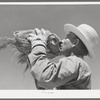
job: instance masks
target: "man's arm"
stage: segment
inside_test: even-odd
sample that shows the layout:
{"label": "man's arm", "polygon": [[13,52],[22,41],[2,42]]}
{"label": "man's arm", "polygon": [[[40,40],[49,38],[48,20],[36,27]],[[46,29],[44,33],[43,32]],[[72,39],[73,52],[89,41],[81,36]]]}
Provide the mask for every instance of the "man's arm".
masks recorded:
{"label": "man's arm", "polygon": [[[73,62],[69,60],[64,60],[64,59],[59,61],[56,65],[55,63],[49,61],[49,59],[47,59],[46,54],[46,48],[44,43],[40,40],[39,40],[37,41],[36,41],[31,53],[28,55],[31,66],[31,72],[33,76],[37,81],[47,84],[48,87],[48,84],[50,88],[57,87],[64,84],[65,83],[71,80],[77,76],[76,74],[75,65],[74,63],[73,65]],[[46,85],[43,86],[43,84],[41,85],[45,88]],[[73,70],[69,68],[73,67]]]}

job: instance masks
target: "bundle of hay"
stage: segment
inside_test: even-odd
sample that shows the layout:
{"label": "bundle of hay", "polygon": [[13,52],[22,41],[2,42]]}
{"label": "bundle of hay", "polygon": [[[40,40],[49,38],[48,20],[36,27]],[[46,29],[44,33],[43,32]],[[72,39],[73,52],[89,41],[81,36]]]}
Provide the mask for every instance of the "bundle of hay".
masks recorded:
{"label": "bundle of hay", "polygon": [[[28,54],[31,53],[31,48],[32,50],[31,45],[31,44],[29,40],[27,40],[26,36],[27,38],[28,34],[32,33],[35,34],[34,31],[35,30],[28,30],[22,31],[24,30],[20,31],[14,32],[14,38],[12,38],[4,37],[0,38],[0,50],[7,48],[9,45],[12,47],[17,49],[19,53],[18,58],[18,62],[22,64],[26,63],[27,65],[25,71],[28,69],[30,64],[29,65],[28,58]],[[60,40],[58,36],[56,34],[52,33],[48,38],[47,41],[47,49],[48,47],[47,53],[47,57],[50,58],[57,56],[59,53],[59,40]]]}

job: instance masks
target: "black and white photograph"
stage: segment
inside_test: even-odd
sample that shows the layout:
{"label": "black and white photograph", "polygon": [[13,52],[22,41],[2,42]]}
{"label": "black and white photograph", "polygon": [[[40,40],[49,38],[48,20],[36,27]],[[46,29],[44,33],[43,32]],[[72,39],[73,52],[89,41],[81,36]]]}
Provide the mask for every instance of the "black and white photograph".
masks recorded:
{"label": "black and white photograph", "polygon": [[90,90],[88,91],[95,90],[100,90],[100,77],[99,79],[100,73],[100,44],[99,40],[100,36],[100,4],[59,4],[60,5],[54,4],[35,4],[33,3],[29,5],[27,4],[16,4],[12,5],[8,4],[0,4],[0,90],[57,90]]}

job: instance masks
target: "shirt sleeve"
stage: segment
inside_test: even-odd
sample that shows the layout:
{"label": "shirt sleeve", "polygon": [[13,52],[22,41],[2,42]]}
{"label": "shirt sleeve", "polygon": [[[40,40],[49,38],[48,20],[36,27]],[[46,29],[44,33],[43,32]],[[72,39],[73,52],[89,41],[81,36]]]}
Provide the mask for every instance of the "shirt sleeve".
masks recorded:
{"label": "shirt sleeve", "polygon": [[33,48],[31,53],[28,56],[31,66],[31,72],[33,76],[36,80],[40,82],[45,83],[44,87],[42,83],[42,85],[45,89],[46,83],[47,85],[50,84],[50,88],[57,87],[64,84],[65,83],[75,78],[76,78],[77,75],[75,74],[77,74],[76,71],[77,70],[75,66],[75,63],[70,59],[65,59],[67,58],[60,59],[58,63],[54,63],[49,61],[49,60],[46,56],[46,51],[45,44],[44,46],[42,42],[41,45],[37,43],[41,43],[37,41],[36,46],[34,44],[34,48]]}

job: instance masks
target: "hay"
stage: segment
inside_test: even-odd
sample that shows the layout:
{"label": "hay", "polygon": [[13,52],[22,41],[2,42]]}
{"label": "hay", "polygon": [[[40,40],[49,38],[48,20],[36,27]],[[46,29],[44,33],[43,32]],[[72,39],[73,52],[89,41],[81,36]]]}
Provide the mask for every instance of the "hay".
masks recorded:
{"label": "hay", "polygon": [[7,48],[9,46],[13,47],[11,48],[16,48],[19,52],[19,56],[18,57],[19,63],[23,63],[21,64],[26,63],[27,57],[27,56],[31,51],[31,44],[26,40],[17,38],[13,38],[3,37],[1,38],[0,39],[0,50]]}
{"label": "hay", "polygon": [[[26,39],[21,38],[17,37],[11,38],[6,37],[2,37],[1,39],[0,37],[0,50],[7,48],[9,46],[13,47],[11,48],[16,48],[19,53],[18,58],[17,56],[18,60],[18,63],[25,64],[26,64],[26,68],[25,71],[28,69],[30,64],[29,65],[28,58],[28,54],[31,53],[31,43]],[[60,42],[59,41],[59,38],[54,34],[53,34],[50,36],[48,38],[47,43],[47,47],[49,50],[49,52],[47,52],[47,57],[50,58],[57,56],[59,52],[58,45],[59,44],[54,45],[53,43],[52,45],[51,39],[52,41],[52,37],[53,35],[53,39],[55,36],[56,41]]]}

